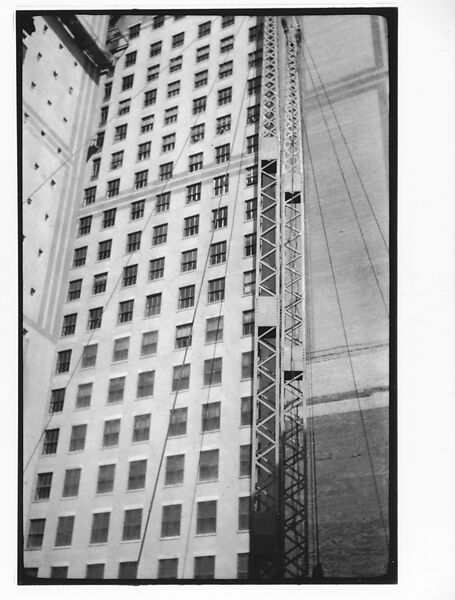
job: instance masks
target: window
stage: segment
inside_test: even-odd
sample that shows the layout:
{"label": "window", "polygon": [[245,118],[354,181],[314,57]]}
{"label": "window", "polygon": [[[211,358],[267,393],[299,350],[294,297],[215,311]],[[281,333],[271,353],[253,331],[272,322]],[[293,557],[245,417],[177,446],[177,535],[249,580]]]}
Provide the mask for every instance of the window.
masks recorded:
{"label": "window", "polygon": [[122,287],[126,287],[131,286],[136,284],[137,277],[138,265],[130,265],[123,268],[122,283]]}
{"label": "window", "polygon": [[181,54],[180,56],[175,57],[170,59],[169,68],[170,73],[178,71],[182,69],[182,62],[183,58]]}
{"label": "window", "polygon": [[150,45],[150,54],[149,52],[150,57],[152,57],[160,54],[162,49],[162,42],[160,41],[157,42]]}
{"label": "window", "polygon": [[179,408],[170,411],[170,422],[168,432],[168,437],[174,437],[186,434],[187,416],[187,408]]}
{"label": "window", "polygon": [[116,464],[108,464],[106,465],[100,465],[98,471],[97,489],[96,493],[99,494],[104,493],[108,493],[113,491]]}
{"label": "window", "polygon": [[224,28],[234,24],[235,20],[235,17],[231,15],[224,15],[226,16],[222,16],[222,28]]}
{"label": "window", "polygon": [[166,243],[167,239],[168,224],[162,224],[162,225],[158,225],[154,227],[153,226],[152,245],[154,246]]}
{"label": "window", "polygon": [[151,415],[150,413],[146,414],[136,415],[134,418],[132,441],[137,442],[147,441],[149,439]]}
{"label": "window", "polygon": [[149,66],[147,69],[147,80],[148,82],[156,79],[159,77],[160,68],[160,64],[154,64],[156,65]]}
{"label": "window", "polygon": [[262,77],[258,76],[248,80],[247,85],[248,95],[256,95],[260,93],[261,87],[261,78]]}
{"label": "window", "polygon": [[218,91],[218,106],[221,106],[231,102],[232,98],[232,87],[228,87]]}
{"label": "window", "polygon": [[156,102],[157,92],[156,88],[152,90],[146,91],[144,95],[144,107],[146,107],[152,105]]}
{"label": "window", "polygon": [[149,317],[159,315],[161,311],[161,307],[162,297],[161,293],[157,293],[146,296],[145,312],[145,317]]}
{"label": "window", "polygon": [[232,75],[233,71],[233,61],[228,61],[219,65],[219,79],[221,79],[226,78]]}
{"label": "window", "polygon": [[220,424],[221,402],[210,402],[212,403],[203,404],[202,409],[202,419],[201,428],[202,432],[215,431],[220,429]]}
{"label": "window", "polygon": [[122,78],[122,82],[121,91],[124,91],[133,87],[134,78],[134,74],[131,74]]}
{"label": "window", "polygon": [[185,455],[183,454],[170,456],[166,457],[165,481],[165,485],[174,485],[183,483],[184,475],[184,465]]}
{"label": "window", "polygon": [[205,96],[194,99],[193,100],[193,109],[192,111],[194,115],[199,114],[205,111],[206,109],[206,102],[207,98],[208,97]]}
{"label": "window", "polygon": [[125,56],[125,67],[131,66],[135,64],[136,62],[137,55],[137,51],[132,51],[134,52],[127,53]]}
{"label": "window", "polygon": [[66,469],[65,474],[62,497],[77,497],[79,489],[81,471],[80,467],[75,469]]}
{"label": "window", "polygon": [[135,540],[140,539],[141,532],[142,514],[142,509],[125,509],[124,514],[122,541],[131,540]]}
{"label": "window", "polygon": [[130,40],[135,38],[139,36],[140,34],[140,24],[136,24],[136,25],[129,27],[129,32],[128,37]]}
{"label": "window", "polygon": [[80,425],[73,425],[71,430],[71,434],[69,446],[69,452],[78,451],[83,451],[85,447],[85,443],[87,428],[87,424],[82,424]]}
{"label": "window", "polygon": [[244,497],[239,497],[238,514],[238,527],[239,531],[249,531],[250,509],[250,496]]}
{"label": "window", "polygon": [[165,19],[164,15],[158,15],[153,18],[153,29],[156,29],[161,27],[164,25],[164,21]]}
{"label": "window", "polygon": [[125,384],[125,378],[123,375],[122,377],[110,378],[109,383],[107,402],[109,404],[118,403],[123,401],[124,392]]}
{"label": "window", "polygon": [[157,350],[158,336],[158,331],[154,330],[152,331],[146,332],[142,334],[141,351],[141,356],[146,356],[150,355],[155,354]]}
{"label": "window", "polygon": [[183,45],[184,41],[184,32],[181,32],[172,36],[172,48],[174,48]]}
{"label": "window", "polygon": [[176,391],[189,389],[190,373],[190,364],[184,364],[184,365],[173,366],[172,391]]}
{"label": "window", "polygon": [[88,188],[84,189],[84,206],[92,204],[95,202],[96,192],[96,186],[93,186]]}
{"label": "window", "polygon": [[211,501],[203,501],[197,503],[197,511],[196,534],[207,534],[216,532],[216,521],[217,503],[216,499]]}
{"label": "window", "polygon": [[170,204],[171,192],[169,191],[164,193],[156,195],[156,201],[155,208],[157,213],[164,212],[168,210],[169,210]]}
{"label": "window", "polygon": [[127,489],[130,490],[143,489],[145,486],[147,463],[147,459],[142,459],[129,462],[129,467],[128,482]]}
{"label": "window", "polygon": [[247,311],[243,311],[242,334],[243,335],[253,335],[254,331],[254,310],[245,310]]}
{"label": "window", "polygon": [[184,272],[194,270],[197,268],[197,249],[193,249],[188,251],[182,252],[181,267],[181,271]]}
{"label": "window", "polygon": [[128,234],[127,237],[126,252],[129,253],[137,251],[140,249],[142,232],[140,231],[136,231],[138,232],[133,232]]}
{"label": "window", "polygon": [[213,180],[214,184],[214,195],[217,196],[228,192],[229,190],[229,174],[225,174],[214,178]]}
{"label": "window", "polygon": [[219,449],[215,449],[213,450],[208,450],[200,451],[199,464],[199,475],[198,479],[200,482],[205,481],[209,481],[218,480]]}
{"label": "window", "polygon": [[175,348],[178,349],[182,348],[191,347],[192,343],[192,322],[187,324],[179,325],[176,327],[176,331]]}
{"label": "window", "polygon": [[255,220],[257,216],[257,198],[252,198],[254,199],[249,199],[245,201],[245,220]]}
{"label": "window", "polygon": [[119,303],[118,319],[117,322],[122,323],[130,322],[133,317],[134,301],[132,298],[132,300],[124,301]]}
{"label": "window", "polygon": [[107,186],[106,197],[109,198],[113,197],[119,194],[120,180],[121,179],[116,179],[107,182]]}
{"label": "window", "polygon": [[253,41],[262,36],[262,26],[260,25],[256,25],[249,28],[249,42]]}
{"label": "window", "polygon": [[262,62],[262,49],[259,49],[248,54],[248,66],[249,68],[253,68],[261,64]]}
{"label": "window", "polygon": [[158,564],[158,574],[157,579],[177,579],[178,569],[178,558],[171,558],[169,559],[159,559]]}
{"label": "window", "polygon": [[58,522],[55,541],[55,546],[58,547],[67,546],[71,546],[73,532],[74,522],[75,516],[63,516],[58,518]]}
{"label": "window", "polygon": [[103,131],[101,131],[97,133],[97,134],[94,151],[97,152],[98,152],[102,149],[104,142],[105,132]]}
{"label": "window", "polygon": [[98,179],[99,174],[100,170],[101,160],[100,158],[97,158],[92,160],[92,169],[91,180],[95,180]]}
{"label": "window", "polygon": [[124,150],[113,153],[111,156],[111,160],[110,169],[113,170],[117,169],[121,167],[123,163],[124,151],[122,151]]}
{"label": "window", "polygon": [[88,579],[103,579],[104,577],[104,571],[105,565],[102,563],[95,563],[93,564],[87,564],[86,567],[86,574],[85,578]]}
{"label": "window", "polygon": [[240,446],[240,455],[239,472],[240,476],[251,476],[251,445],[249,444]]}
{"label": "window", "polygon": [[205,70],[195,73],[194,86],[196,88],[202,87],[208,84],[208,70]]}
{"label": "window", "polygon": [[181,504],[177,504],[173,505],[166,505],[162,507],[161,538],[171,537],[175,537],[180,536],[181,514]]}
{"label": "window", "polygon": [[253,105],[255,106],[248,107],[247,110],[247,124],[253,124],[258,122],[259,121],[260,111],[260,105]]}
{"label": "window", "polygon": [[114,142],[120,141],[125,139],[127,134],[127,124],[123,124],[115,127],[114,136]]}
{"label": "window", "polygon": [[100,114],[100,118],[99,125],[100,127],[106,124],[108,116],[108,114],[109,106],[103,106],[101,109]]}
{"label": "window", "polygon": [[195,143],[199,141],[204,139],[205,131],[205,124],[201,124],[191,127],[190,143]]}
{"label": "window", "polygon": [[170,108],[165,110],[164,125],[166,125],[177,121],[178,113],[178,107],[172,107]]}
{"label": "window", "polygon": [[176,135],[177,134],[173,133],[162,137],[162,152],[172,151],[175,147],[176,139]]}
{"label": "window", "polygon": [[153,395],[154,387],[154,379],[155,371],[147,371],[138,374],[137,389],[137,398],[141,398],[151,396]]}
{"label": "window", "polygon": [[196,50],[196,62],[201,62],[207,60],[209,57],[209,46],[207,45],[202,47],[201,47]]}
{"label": "window", "polygon": [[255,135],[249,136],[247,138],[247,153],[250,154],[256,153],[258,150],[258,134],[253,134]]}
{"label": "window", "polygon": [[194,562],[194,579],[214,579],[215,575],[215,556],[201,556],[199,557],[195,557]]}
{"label": "window", "polygon": [[170,163],[166,163],[159,166],[159,177],[160,181],[163,181],[171,179],[173,175],[173,162],[168,162]]}
{"label": "window", "polygon": [[220,207],[220,208],[212,210],[212,228],[213,230],[225,227],[227,226],[228,212],[228,207]]}
{"label": "window", "polygon": [[141,218],[144,216],[145,204],[145,199],[137,201],[131,203],[130,218],[132,220],[136,220]]}
{"label": "window", "polygon": [[75,314],[65,315],[63,319],[63,323],[61,335],[64,336],[74,334],[76,325],[77,317],[77,313],[73,313]]}
{"label": "window", "polygon": [[139,143],[138,150],[138,155],[137,157],[138,161],[144,160],[150,157],[151,151],[151,141],[140,144]]}
{"label": "window", "polygon": [[49,413],[61,412],[63,409],[65,394],[65,388],[58,389],[52,390],[51,395],[51,399],[49,407]]}
{"label": "window", "polygon": [[215,243],[210,245],[210,265],[214,265],[219,264],[226,262],[226,241]]}
{"label": "window", "polygon": [[226,53],[232,50],[234,46],[234,36],[231,35],[220,40],[220,53]]}
{"label": "window", "polygon": [[141,127],[140,132],[141,134],[150,131],[152,131],[154,126],[154,115],[148,115],[141,118]]}
{"label": "window", "polygon": [[167,96],[168,98],[173,97],[179,95],[180,91],[180,81],[176,81],[168,83],[167,92]]}
{"label": "window", "polygon": [[204,361],[204,368],[203,385],[210,386],[215,385],[221,383],[222,379],[222,359],[220,356],[219,358],[209,359]]}
{"label": "window", "polygon": [[189,308],[194,306],[195,296],[195,285],[191,285],[179,288],[178,309],[182,309]]}
{"label": "window", "polygon": [[116,212],[116,208],[112,208],[114,209],[110,209],[103,212],[103,218],[102,227],[105,228],[111,227],[115,225]]}
{"label": "window", "polygon": [[184,237],[187,237],[199,234],[199,215],[193,215],[184,219]]}
{"label": "window", "polygon": [[94,275],[94,277],[92,289],[92,294],[97,294],[102,293],[106,291],[108,274],[107,272],[103,273],[102,273]]}
{"label": "window", "polygon": [[256,233],[252,233],[244,236],[244,255],[245,257],[254,256],[256,252]]}
{"label": "window", "polygon": [[253,166],[246,168],[246,185],[248,186],[252,186],[257,184],[258,178],[258,170],[257,165],[253,165]]}
{"label": "window", "polygon": [[84,345],[82,357],[81,367],[84,368],[95,366],[96,362],[97,350],[98,344]]}
{"label": "window", "polygon": [[71,350],[66,350],[58,352],[57,357],[56,369],[56,373],[61,373],[69,371],[71,356]]}
{"label": "window", "polygon": [[249,574],[248,565],[249,561],[249,557],[248,553],[237,553],[237,579],[248,579]]}
{"label": "window", "polygon": [[202,184],[203,183],[200,182],[187,186],[186,201],[187,204],[193,202],[200,201],[201,197]]}
{"label": "window", "polygon": [[208,302],[211,303],[216,302],[223,301],[225,297],[225,277],[212,280],[209,280],[208,285]]}
{"label": "window", "polygon": [[121,116],[129,113],[130,111],[131,99],[129,98],[119,102],[118,111],[118,116]]}
{"label": "window", "polygon": [[93,383],[87,383],[85,384],[79,384],[77,393],[76,400],[75,408],[78,409],[82,408],[86,408],[90,406],[92,391]]}
{"label": "window", "polygon": [[142,170],[144,171],[136,172],[135,174],[134,187],[135,189],[139,189],[147,186],[148,176],[148,170]]}
{"label": "window", "polygon": [[109,83],[105,83],[104,88],[104,94],[103,101],[107,101],[110,99],[112,91],[112,82],[107,82]]}
{"label": "window", "polygon": [[251,352],[246,352],[242,353],[242,360],[241,379],[251,379],[253,375],[253,352],[249,351]]}
{"label": "window", "polygon": [[98,249],[98,261],[104,260],[110,257],[111,253],[112,244],[112,240],[104,240],[106,241],[99,242]]}
{"label": "window", "polygon": [[228,143],[229,144],[224,144],[215,148],[215,155],[216,163],[218,164],[223,163],[230,160],[230,144]]}
{"label": "window", "polygon": [[231,129],[231,115],[227,115],[217,118],[216,123],[216,134],[220,135],[229,132]]}
{"label": "window", "polygon": [[87,327],[88,330],[92,330],[100,328],[102,323],[102,318],[103,310],[102,306],[97,308],[91,309],[89,311],[89,317]]}
{"label": "window", "polygon": [[39,473],[37,476],[37,480],[34,499],[37,500],[44,500],[49,498],[50,496],[53,475],[52,471],[47,473]]}
{"label": "window", "polygon": [[198,37],[200,38],[209,35],[211,30],[211,23],[212,22],[208,21],[198,25]]}
{"label": "window", "polygon": [[73,268],[78,267],[84,265],[86,261],[87,251],[87,247],[79,247],[81,248],[76,248],[74,252],[73,263]]}
{"label": "window", "polygon": [[137,569],[138,563],[135,561],[129,561],[125,562],[120,562],[119,564],[118,579],[136,579],[137,575]]}
{"label": "window", "polygon": [[114,419],[105,421],[104,425],[103,438],[103,447],[109,447],[118,445],[120,430],[120,419]]}
{"label": "window", "polygon": [[46,519],[31,519],[30,522],[28,535],[27,540],[27,549],[38,549],[42,547],[43,540],[44,536],[45,525]]}
{"label": "window", "polygon": [[85,217],[79,219],[79,223],[78,234],[80,236],[86,235],[90,233],[92,220],[92,215]]}
{"label": "window", "polygon": [[154,280],[162,278],[164,275],[165,257],[150,260],[149,267],[149,280]]}
{"label": "window", "polygon": [[211,343],[221,341],[223,338],[223,332],[224,316],[217,316],[219,317],[208,318],[206,322],[206,343]]}
{"label": "window", "polygon": [[91,531],[90,544],[102,543],[106,543],[108,541],[108,537],[110,520],[110,512],[93,513]]}

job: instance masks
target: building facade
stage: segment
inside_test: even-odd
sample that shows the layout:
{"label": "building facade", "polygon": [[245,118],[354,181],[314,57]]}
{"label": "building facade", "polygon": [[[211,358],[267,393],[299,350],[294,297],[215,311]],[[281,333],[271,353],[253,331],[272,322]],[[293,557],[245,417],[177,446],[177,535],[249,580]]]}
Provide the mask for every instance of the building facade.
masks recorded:
{"label": "building facade", "polygon": [[[84,26],[94,40],[109,39],[114,69],[93,64],[70,39],[66,25],[37,16],[24,61],[24,307],[25,317],[24,365],[24,565],[28,575],[41,578],[154,579],[240,579],[248,577],[252,474],[254,341],[258,175],[257,161],[262,61],[261,17],[245,15],[156,15],[89,16]],[[308,402],[318,486],[308,514],[313,532],[318,507],[319,540],[311,544],[328,576],[382,576],[388,563],[383,531],[387,530],[387,312],[382,312],[389,267],[380,234],[387,230],[387,65],[384,22],[376,16],[347,21],[341,17],[299,17],[304,38],[314,53],[314,64],[302,59],[302,94],[308,156],[305,162],[306,212],[308,343],[311,389]],[[362,174],[369,206],[351,164],[348,201],[343,197],[350,152]],[[355,30],[360,47],[340,50],[341,40]],[[55,122],[44,116],[54,106],[66,113]],[[53,45],[64,45],[65,59],[57,65]],[[341,153],[330,154],[344,140],[341,172],[337,171]],[[74,58],[79,51],[87,60],[83,70]],[[328,111],[335,106],[343,130]],[[336,255],[335,271],[330,269],[331,256]]]}

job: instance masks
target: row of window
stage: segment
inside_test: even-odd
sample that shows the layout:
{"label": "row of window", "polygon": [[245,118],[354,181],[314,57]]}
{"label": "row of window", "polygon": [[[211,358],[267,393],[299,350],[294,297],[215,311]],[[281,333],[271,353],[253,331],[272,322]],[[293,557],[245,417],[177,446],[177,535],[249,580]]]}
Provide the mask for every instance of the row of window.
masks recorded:
{"label": "row of window", "polygon": [[[214,147],[214,163],[221,164],[229,161],[231,156],[230,144],[228,143]],[[193,172],[203,168],[204,157],[202,152],[188,156],[188,171]],[[161,153],[166,153],[175,149],[176,145],[176,133],[171,133],[162,137],[161,148]],[[112,153],[109,166],[110,170],[116,170],[123,166],[125,150],[121,150]],[[150,158],[151,154],[151,140],[138,145],[137,154],[137,161],[142,161]],[[201,124],[191,128],[191,142],[194,143],[203,139],[205,134],[205,125]],[[258,134],[254,134],[246,138],[247,144],[246,148],[247,154],[255,154],[258,150]],[[91,181],[96,180],[99,175],[101,164],[101,158],[95,158],[92,162],[92,170]],[[136,172],[135,183],[135,187],[143,187],[142,177],[144,176]],[[90,203],[85,196],[85,204]],[[87,189],[85,194],[87,197]]]}
{"label": "row of window", "polygon": [[[220,135],[231,131],[231,114],[216,118],[216,134]],[[141,118],[140,127],[141,134],[154,130],[155,114],[149,114]],[[178,119],[178,106],[174,106],[164,110],[164,126],[168,125],[172,123],[176,123]],[[257,123],[259,119],[260,104],[247,107],[247,125]],[[128,124],[124,123],[115,127],[113,141],[118,142],[126,139],[127,134]],[[206,96],[193,100],[193,114],[198,114],[205,111],[206,107]],[[103,148],[105,132],[100,130],[97,135],[95,146],[96,153]],[[156,101],[156,90],[151,90],[147,92],[145,97],[146,105],[153,105]],[[197,135],[197,128],[201,126],[197,125],[191,128],[191,143],[204,138]],[[93,168],[92,179],[96,179],[98,175],[99,171],[95,163]],[[205,128],[205,123],[201,127]]]}
{"label": "row of window", "polygon": [[[216,557],[211,555],[194,556],[193,579],[215,579],[215,563]],[[178,558],[158,559],[158,579],[177,579],[179,560]],[[118,567],[118,579],[135,579],[137,576],[137,569],[138,563],[133,561],[119,562]],[[103,579],[105,575],[105,563],[90,563],[86,565],[86,579]],[[246,579],[248,576],[248,563],[249,557],[248,553],[237,553],[237,579]],[[66,579],[68,576],[68,566],[51,566],[50,578],[57,579]],[[38,577],[38,568],[30,568],[26,570],[28,576]]]}

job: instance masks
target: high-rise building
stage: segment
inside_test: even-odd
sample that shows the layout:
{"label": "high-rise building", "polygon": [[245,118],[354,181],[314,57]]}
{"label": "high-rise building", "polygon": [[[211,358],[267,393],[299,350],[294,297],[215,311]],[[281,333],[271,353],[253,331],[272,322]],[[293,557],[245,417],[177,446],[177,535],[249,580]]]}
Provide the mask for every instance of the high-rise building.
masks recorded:
{"label": "high-rise building", "polygon": [[[265,253],[256,237],[264,223],[260,156],[267,156],[260,128],[268,82],[262,56],[267,53],[263,15],[119,14],[112,16],[35,17],[23,64],[24,134],[24,566],[28,575],[42,578],[155,579],[235,579],[248,577],[255,470],[261,448],[256,439],[257,347],[257,253]],[[296,69],[303,120],[300,138],[303,157],[305,227],[300,230],[304,255],[306,357],[304,407],[307,426],[308,475],[302,492],[308,569],[320,563],[328,576],[379,576],[387,571],[387,507],[388,273],[387,70],[386,23],[378,16],[299,17],[291,22],[274,17],[281,45],[291,25],[301,48]],[[358,46],[345,47],[348,34],[354,35]]]}

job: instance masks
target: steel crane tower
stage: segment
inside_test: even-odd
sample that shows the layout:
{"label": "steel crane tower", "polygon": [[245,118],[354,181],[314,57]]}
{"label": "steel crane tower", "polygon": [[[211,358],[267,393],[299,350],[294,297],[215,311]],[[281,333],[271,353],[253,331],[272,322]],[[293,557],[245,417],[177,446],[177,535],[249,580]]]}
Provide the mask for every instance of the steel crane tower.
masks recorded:
{"label": "steel crane tower", "polygon": [[298,58],[300,47],[300,31],[295,17],[266,16],[263,23],[263,56],[261,106],[259,130],[259,176],[260,200],[258,208],[255,320],[253,435],[252,521],[250,536],[250,576],[255,579],[263,578],[305,580],[309,573],[308,552],[306,486],[305,389],[305,308],[303,242],[303,183],[302,136]]}

